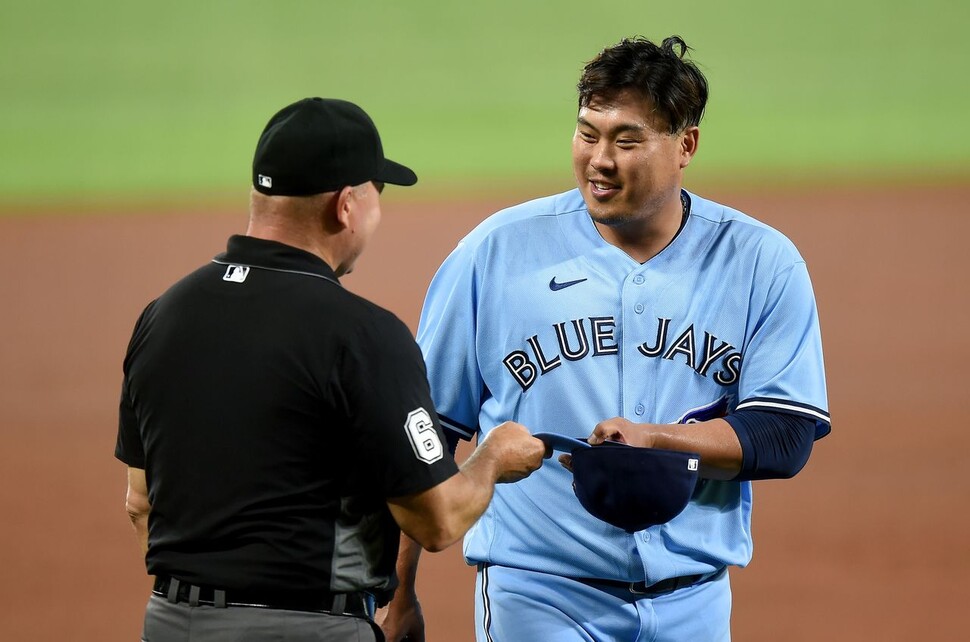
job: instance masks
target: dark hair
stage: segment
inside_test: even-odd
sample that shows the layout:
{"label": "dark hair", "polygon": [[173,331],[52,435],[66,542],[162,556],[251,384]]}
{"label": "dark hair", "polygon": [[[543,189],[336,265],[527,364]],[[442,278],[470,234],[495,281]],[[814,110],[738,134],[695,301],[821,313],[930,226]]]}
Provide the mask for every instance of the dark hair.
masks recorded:
{"label": "dark hair", "polygon": [[679,132],[690,126],[698,125],[703,116],[708,96],[707,80],[694,63],[684,58],[690,49],[680,36],[669,36],[660,46],[642,37],[626,38],[601,52],[585,66],[577,87],[579,94],[579,108],[587,107],[594,97],[609,98],[626,89],[635,90],[648,99],[665,119],[671,134]]}

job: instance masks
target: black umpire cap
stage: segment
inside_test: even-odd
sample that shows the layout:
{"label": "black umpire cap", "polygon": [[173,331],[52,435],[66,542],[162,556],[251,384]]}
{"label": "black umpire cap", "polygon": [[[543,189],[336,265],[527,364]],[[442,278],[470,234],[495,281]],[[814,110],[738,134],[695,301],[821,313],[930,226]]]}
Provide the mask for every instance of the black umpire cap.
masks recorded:
{"label": "black umpire cap", "polygon": [[269,195],[303,196],[338,190],[344,187],[375,181],[406,186],[414,185],[417,181],[415,173],[407,167],[385,158],[379,134],[373,121],[360,107],[348,101],[315,97],[306,98],[285,107],[271,118],[259,138],[253,162],[252,181],[256,191]]}

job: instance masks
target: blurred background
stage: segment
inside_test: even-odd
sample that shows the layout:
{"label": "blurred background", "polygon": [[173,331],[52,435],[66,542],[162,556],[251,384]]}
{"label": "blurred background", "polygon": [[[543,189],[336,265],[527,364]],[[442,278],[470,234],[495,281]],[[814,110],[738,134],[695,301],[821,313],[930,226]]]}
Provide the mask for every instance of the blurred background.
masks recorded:
{"label": "blurred background", "polygon": [[[834,430],[796,479],[755,485],[755,561],[735,574],[735,640],[884,640],[965,639],[962,610],[970,573],[970,489],[961,459],[970,442],[965,374],[970,354],[967,236],[970,232],[970,43],[970,3],[953,0],[823,0],[803,5],[754,0],[662,2],[494,1],[488,3],[175,0],[162,4],[113,0],[0,2],[0,515],[0,640],[134,640],[150,586],[124,511],[125,467],[113,458],[121,361],[137,313],[172,282],[223,249],[227,235],[245,231],[252,154],[260,131],[277,109],[304,96],[340,97],[360,104],[377,121],[387,155],[414,168],[421,179],[415,188],[386,190],[382,229],[345,286],[393,310],[414,330],[423,295],[436,267],[463,234],[490,213],[517,201],[573,187],[569,150],[576,112],[575,85],[584,62],[623,37],[682,35],[712,87],[698,154],[688,171],[687,188],[745,211],[779,228],[794,240],[810,265],[821,315]],[[423,558],[420,579],[430,642],[472,640],[472,570],[462,564],[458,546]]]}
{"label": "blurred background", "polygon": [[0,27],[0,200],[7,209],[45,204],[78,206],[233,199],[246,187],[255,136],[276,109],[303,96],[343,97],[362,105],[379,124],[389,154],[406,155],[423,180],[408,198],[522,187],[534,192],[536,181],[569,182],[568,146],[575,118],[575,84],[583,64],[604,47],[632,34],[658,39],[677,33],[687,41],[711,84],[711,97],[692,180],[752,183],[963,178],[970,158],[969,48],[964,32],[970,18],[970,4],[953,0],[826,0],[793,5],[762,0],[662,2],[621,0],[605,3],[495,0],[486,4],[379,0],[331,1],[175,0],[161,4],[113,0],[4,2]]}

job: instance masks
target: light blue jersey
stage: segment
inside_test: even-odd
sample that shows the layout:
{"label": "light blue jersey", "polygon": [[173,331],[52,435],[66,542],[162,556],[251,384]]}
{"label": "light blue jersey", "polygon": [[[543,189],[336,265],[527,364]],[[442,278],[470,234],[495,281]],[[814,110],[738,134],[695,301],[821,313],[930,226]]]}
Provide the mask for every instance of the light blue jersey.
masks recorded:
{"label": "light blue jersey", "polygon": [[[426,359],[434,402],[443,425],[468,439],[510,419],[532,430],[586,438],[598,422],[620,415],[637,423],[675,423],[719,417],[738,409],[782,410],[814,419],[818,438],[830,431],[816,303],[805,264],[794,245],[780,233],[742,213],[689,193],[689,217],[677,237],[660,253],[642,265],[600,237],[578,189],[509,208],[490,217],[463,239],[442,265],[429,288],[417,336]],[[469,564],[482,562],[558,575],[653,583],[672,577],[709,573],[729,565],[745,566],[752,556],[750,482],[702,481],[687,508],[672,521],[631,535],[592,516],[580,505],[571,488],[572,475],[553,460],[521,482],[496,486],[493,503],[464,539],[464,554]]]}

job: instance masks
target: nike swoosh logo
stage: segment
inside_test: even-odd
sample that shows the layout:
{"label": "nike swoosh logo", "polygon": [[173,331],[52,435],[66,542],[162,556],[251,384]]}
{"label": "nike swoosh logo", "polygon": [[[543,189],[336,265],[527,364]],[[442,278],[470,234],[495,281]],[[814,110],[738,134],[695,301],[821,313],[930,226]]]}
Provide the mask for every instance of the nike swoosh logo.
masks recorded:
{"label": "nike swoosh logo", "polygon": [[584,278],[571,281],[561,282],[562,283],[557,282],[555,276],[554,276],[549,283],[550,290],[554,291],[558,291],[571,286],[589,280],[586,278]]}

